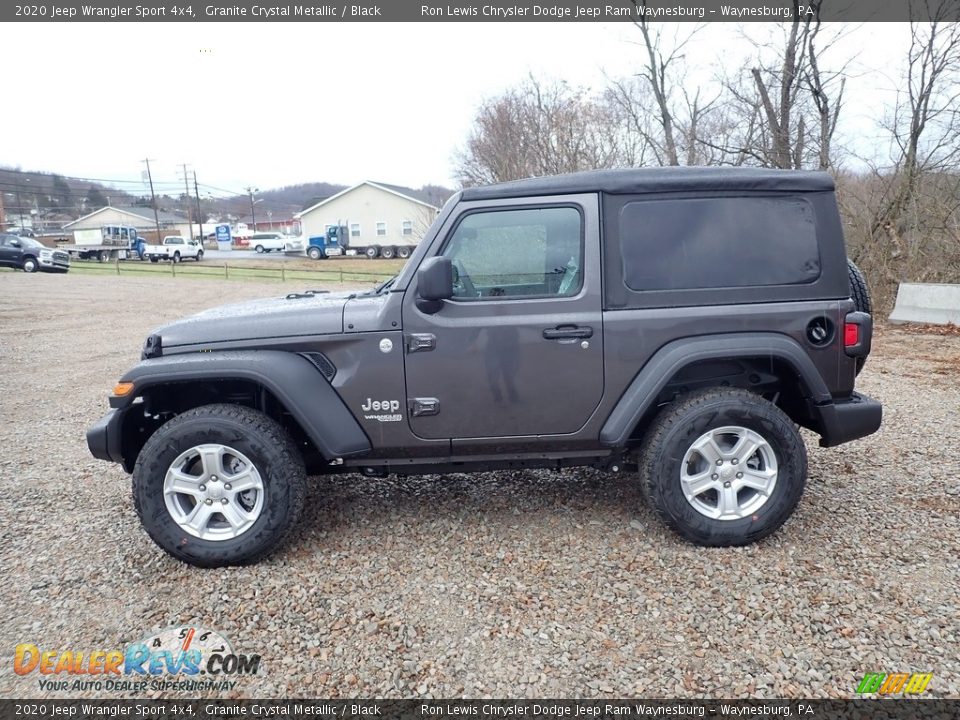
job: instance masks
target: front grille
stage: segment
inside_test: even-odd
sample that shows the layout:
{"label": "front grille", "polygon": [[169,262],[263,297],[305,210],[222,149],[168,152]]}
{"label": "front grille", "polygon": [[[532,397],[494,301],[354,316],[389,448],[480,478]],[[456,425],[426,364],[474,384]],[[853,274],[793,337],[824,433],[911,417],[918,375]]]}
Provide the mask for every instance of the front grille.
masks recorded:
{"label": "front grille", "polygon": [[69,262],[69,254],[62,252],[54,252],[53,257],[54,261],[59,262]]}

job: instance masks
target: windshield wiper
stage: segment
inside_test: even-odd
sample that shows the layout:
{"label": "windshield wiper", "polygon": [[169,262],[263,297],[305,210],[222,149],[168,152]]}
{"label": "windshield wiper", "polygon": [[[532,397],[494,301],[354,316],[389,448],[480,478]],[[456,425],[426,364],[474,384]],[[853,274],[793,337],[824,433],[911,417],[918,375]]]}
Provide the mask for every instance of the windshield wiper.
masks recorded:
{"label": "windshield wiper", "polygon": [[388,289],[393,285],[396,280],[398,276],[395,275],[374,289],[374,294],[379,294],[384,291]]}

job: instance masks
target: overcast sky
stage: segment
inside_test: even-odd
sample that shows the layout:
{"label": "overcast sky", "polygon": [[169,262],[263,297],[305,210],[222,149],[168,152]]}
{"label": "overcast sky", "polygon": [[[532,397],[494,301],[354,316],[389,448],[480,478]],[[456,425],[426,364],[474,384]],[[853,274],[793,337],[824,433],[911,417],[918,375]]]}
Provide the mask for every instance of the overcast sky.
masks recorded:
{"label": "overcast sky", "polygon": [[[629,24],[524,23],[334,24],[312,23],[160,24],[81,24],[20,24],[6,32],[0,53],[8,77],[0,165],[93,178],[139,180],[143,158],[150,157],[158,188],[172,191],[182,162],[190,163],[201,183],[236,192],[249,184],[263,189],[310,181],[350,184],[368,179],[417,187],[426,183],[453,185],[453,155],[465,138],[479,103],[532,74],[598,89],[605,84],[604,73],[614,77],[636,73],[639,64],[638,31]],[[898,83],[896,62],[905,52],[908,28],[904,22],[850,27],[836,62],[855,57],[847,98],[845,129],[867,153],[875,149],[876,121]],[[714,23],[698,34],[688,53],[689,82],[708,82],[722,65],[731,73],[749,62],[752,50],[741,34],[770,32],[772,26]]]}

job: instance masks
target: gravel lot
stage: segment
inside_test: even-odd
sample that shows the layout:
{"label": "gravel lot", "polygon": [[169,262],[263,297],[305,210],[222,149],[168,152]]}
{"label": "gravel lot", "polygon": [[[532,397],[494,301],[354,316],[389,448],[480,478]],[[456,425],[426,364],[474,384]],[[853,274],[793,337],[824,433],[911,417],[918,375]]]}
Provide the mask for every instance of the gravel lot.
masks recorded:
{"label": "gravel lot", "polygon": [[0,614],[0,697],[76,696],[39,690],[37,673],[18,678],[11,665],[14,645],[28,641],[48,649],[116,649],[159,627],[194,622],[223,632],[239,652],[263,654],[263,672],[241,680],[232,696],[449,696],[849,697],[864,672],[933,671],[928,695],[960,697],[960,442],[960,337],[941,337],[884,328],[859,386],[885,403],[885,427],[873,437],[837,449],[819,450],[810,434],[810,482],[799,510],[783,530],[757,547],[706,550],[685,544],[661,526],[641,503],[633,476],[610,477],[591,471],[491,473],[473,476],[368,479],[357,476],[314,480],[300,531],[286,549],[255,568],[203,571],[175,562],[153,545],[135,519],[127,476],[117,467],[89,457],[83,432],[107,410],[106,395],[121,372],[137,360],[144,334],[167,319],[226,301],[289,292],[295,287],[188,279],[0,274],[0,568],[7,582]]}

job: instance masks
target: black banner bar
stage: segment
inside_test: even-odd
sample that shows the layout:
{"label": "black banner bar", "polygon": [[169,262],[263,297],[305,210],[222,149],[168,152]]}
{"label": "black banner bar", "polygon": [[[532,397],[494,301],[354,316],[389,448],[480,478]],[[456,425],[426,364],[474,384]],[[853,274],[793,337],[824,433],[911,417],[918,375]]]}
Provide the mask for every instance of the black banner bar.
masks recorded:
{"label": "black banner bar", "polygon": [[153,718],[203,720],[246,718],[305,720],[336,720],[340,718],[394,720],[591,720],[615,718],[622,720],[716,718],[789,718],[805,720],[952,720],[960,716],[960,700],[887,699],[883,700],[807,700],[801,699],[747,700],[530,700],[262,700],[0,700],[0,720],[97,720],[123,718],[138,720]]}
{"label": "black banner bar", "polygon": [[633,22],[642,18],[663,22],[782,22],[812,16],[815,2],[820,4],[820,19],[824,21],[887,22],[928,19],[933,15],[945,22],[960,20],[960,3],[955,0],[928,0],[922,3],[903,0],[814,0],[724,0],[653,0],[635,3],[627,0],[461,0],[450,2],[442,0],[315,0],[308,2],[288,2],[284,0],[141,0],[42,0],[31,3],[0,3],[0,21],[11,22],[442,22]]}

